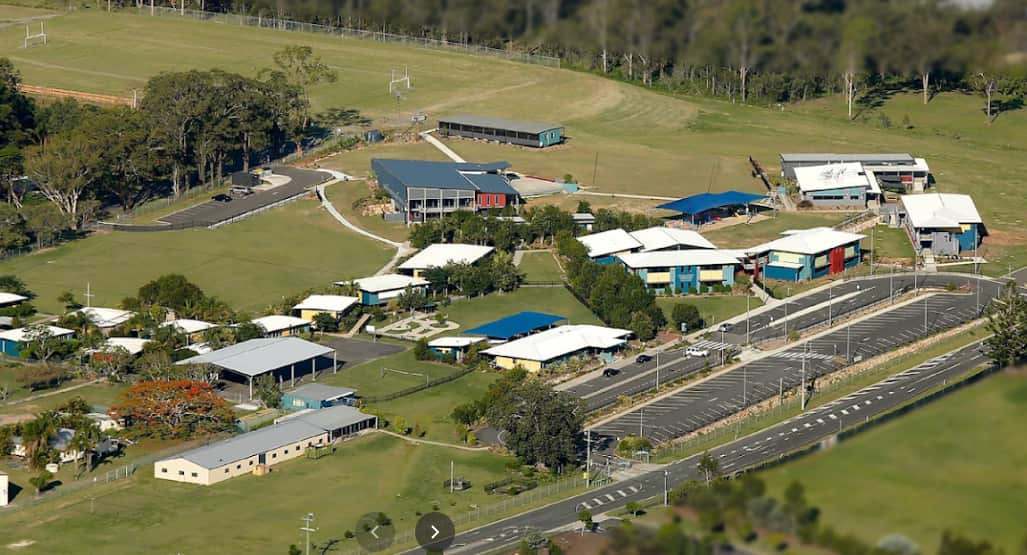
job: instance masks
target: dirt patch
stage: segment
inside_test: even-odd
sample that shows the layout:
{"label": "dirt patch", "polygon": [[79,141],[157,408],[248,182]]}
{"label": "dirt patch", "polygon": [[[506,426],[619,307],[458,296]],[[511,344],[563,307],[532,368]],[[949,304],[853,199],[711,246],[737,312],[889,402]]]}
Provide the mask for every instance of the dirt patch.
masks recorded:
{"label": "dirt patch", "polygon": [[560,547],[565,554],[570,555],[590,555],[603,552],[608,546],[609,542],[607,537],[603,534],[589,533],[582,534],[579,532],[572,531],[565,532],[553,537],[552,541]]}
{"label": "dirt patch", "polygon": [[8,544],[6,547],[10,549],[16,549],[28,547],[36,543],[34,540],[29,540],[27,539],[16,542]]}
{"label": "dirt patch", "polygon": [[34,419],[34,415],[26,413],[21,414],[0,414],[0,426],[8,425],[26,421]]}
{"label": "dirt patch", "polygon": [[987,252],[989,244],[995,246],[1003,246],[1022,245],[1027,242],[1027,232],[1020,231],[994,230],[989,229],[987,237],[983,240],[982,251]]}

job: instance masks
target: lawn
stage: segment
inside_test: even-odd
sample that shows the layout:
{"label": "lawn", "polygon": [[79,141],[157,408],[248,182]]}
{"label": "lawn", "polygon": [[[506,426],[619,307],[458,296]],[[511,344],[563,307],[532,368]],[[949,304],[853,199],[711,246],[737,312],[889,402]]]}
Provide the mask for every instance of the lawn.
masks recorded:
{"label": "lawn", "polygon": [[872,543],[890,533],[903,533],[919,543],[925,553],[935,552],[943,529],[952,529],[978,540],[988,540],[1011,553],[1024,539],[1022,505],[1027,496],[1027,443],[1022,441],[1022,424],[1027,418],[1027,380],[1022,369],[1015,375],[1010,373],[994,375],[936,402],[865,432],[830,449],[761,473],[778,496],[789,482],[798,478],[805,486],[808,500],[822,509],[825,522],[843,532],[851,532]]}
{"label": "lawn", "polygon": [[460,439],[457,435],[455,423],[450,419],[453,407],[481,398],[488,387],[499,375],[494,372],[474,372],[447,383],[391,401],[370,404],[372,408],[381,410],[388,416],[403,416],[411,426],[418,423],[425,432],[425,439],[459,444]]}
{"label": "lawn", "polygon": [[[657,304],[663,311],[666,317],[670,322],[673,306],[680,302],[690,304],[696,307],[708,325],[713,325],[735,316],[746,313],[747,300],[745,296],[721,295],[719,296],[697,296],[657,297]],[[754,310],[763,305],[762,301],[753,295],[748,300],[750,310]]]}
{"label": "lawn", "polygon": [[526,281],[533,282],[557,282],[563,280],[563,274],[552,252],[528,252],[523,254],[523,257],[519,265],[519,269],[526,275]]}
{"label": "lawn", "polygon": [[[16,384],[12,385],[11,389],[15,394],[8,403],[0,405],[0,421],[4,416],[25,415],[34,415],[46,410],[52,409],[75,397],[81,397],[93,406],[108,407],[113,404],[119,394],[124,390],[125,386],[102,383],[91,384],[68,391],[68,387],[75,385],[74,381],[59,390],[29,392]],[[30,400],[18,400],[31,395],[38,395],[51,393],[41,398]],[[6,369],[0,367],[0,385],[4,385]]]}
{"label": "lawn", "polygon": [[598,318],[563,287],[546,287],[542,288],[521,288],[513,292],[500,294],[496,293],[476,298],[458,300],[448,306],[440,308],[451,320],[459,323],[461,327],[455,333],[523,311],[538,311],[565,317],[573,324],[601,324]]}
{"label": "lawn", "polygon": [[285,295],[342,280],[373,274],[391,258],[392,251],[380,243],[360,236],[346,229],[324,212],[315,200],[301,200],[221,228],[147,233],[104,232],[51,249],[0,261],[0,272],[17,274],[39,296],[33,301],[42,311],[57,312],[63,309],[55,299],[64,291],[73,291],[81,301],[88,283],[93,295],[93,306],[115,306],[124,298],[135,294],[142,284],[166,273],[180,273],[196,283],[207,293],[220,297],[236,309],[258,311]]}
{"label": "lawn", "polygon": [[[290,544],[303,544],[298,528],[301,516],[314,512],[318,530],[310,537],[318,546],[337,539],[336,550],[357,550],[356,540],[343,538],[347,530],[355,530],[358,518],[371,511],[384,511],[393,521],[398,534],[412,530],[420,514],[431,512],[435,501],[441,510],[453,514],[468,511],[473,504],[486,505],[500,500],[483,492],[482,485],[503,476],[508,459],[485,452],[470,452],[430,446],[415,446],[385,435],[372,435],[345,442],[333,456],[314,461],[301,458],[274,466],[271,474],[263,477],[243,476],[208,488],[153,479],[149,467],[144,467],[129,486],[96,498],[92,506],[87,498],[60,510],[61,534],[53,533],[53,506],[46,504],[0,515],[0,536],[5,544],[23,540],[34,543],[18,550],[24,553],[72,553],[90,545],[103,545],[104,552],[112,555],[167,552],[196,553],[215,550],[261,554],[286,553]],[[451,460],[457,476],[471,481],[470,490],[450,494],[442,482],[449,477]]]}
{"label": "lawn", "polygon": [[[862,242],[862,247],[869,250],[872,243],[876,253],[874,257],[875,262],[899,262],[911,264],[915,254],[913,247],[904,228],[891,228],[887,226],[879,225],[872,229],[863,232],[869,237]],[[871,234],[874,238],[871,244]]]}
{"label": "lawn", "polygon": [[[413,351],[409,349],[402,352],[387,356],[349,368],[345,368],[337,374],[327,374],[320,382],[352,388],[357,390],[359,396],[364,397],[380,396],[424,384],[426,380],[425,375],[430,379],[438,379],[458,372],[459,368],[441,363],[418,361],[414,358]],[[382,371],[382,368],[404,372]]]}
{"label": "lawn", "polygon": [[409,231],[405,224],[401,223],[386,222],[381,216],[364,215],[354,208],[354,202],[369,195],[370,191],[366,181],[358,180],[359,181],[339,182],[325,188],[325,192],[327,197],[344,218],[363,229],[384,238],[402,243],[407,240]]}
{"label": "lawn", "polygon": [[815,227],[831,227],[846,219],[850,215],[840,213],[807,211],[809,212],[764,212],[768,217],[750,224],[740,224],[713,230],[707,232],[701,231],[703,235],[720,248],[737,248],[750,247],[780,238],[782,231]]}

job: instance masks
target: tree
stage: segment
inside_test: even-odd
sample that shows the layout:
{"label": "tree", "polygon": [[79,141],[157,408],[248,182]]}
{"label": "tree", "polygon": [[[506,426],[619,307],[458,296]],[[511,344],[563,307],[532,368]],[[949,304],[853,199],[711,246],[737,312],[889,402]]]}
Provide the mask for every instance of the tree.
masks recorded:
{"label": "tree", "polygon": [[996,549],[990,542],[985,541],[977,542],[953,532],[945,530],[942,535],[941,541],[938,550],[938,555],[998,555],[1002,552]]}
{"label": "tree", "polygon": [[877,545],[877,549],[889,555],[920,555],[921,551],[918,545],[905,535],[899,534],[890,534],[881,538]]}
{"label": "tree", "polygon": [[281,403],[283,393],[279,385],[275,380],[273,374],[265,374],[254,380],[255,392],[257,396],[267,408],[277,408]]}
{"label": "tree", "polygon": [[49,461],[51,448],[50,443],[52,436],[56,433],[58,426],[56,415],[53,411],[44,411],[32,420],[25,422],[22,426],[22,439],[25,450],[25,457],[29,462],[31,469],[42,469]]}
{"label": "tree", "polygon": [[636,501],[630,501],[625,506],[625,510],[632,514],[633,517],[637,517],[641,511],[642,507],[640,503]]}
{"label": "tree", "polygon": [[493,287],[502,292],[507,292],[515,290],[521,283],[524,279],[524,275],[513,262],[512,255],[504,251],[498,251],[491,258],[489,262]]}
{"label": "tree", "polygon": [[1015,281],[1010,281],[1005,284],[1000,295],[992,302],[988,315],[987,329],[992,335],[985,340],[985,347],[988,357],[1001,366],[1009,366],[1027,357],[1027,333],[1023,333],[1027,326],[1027,300],[1019,294],[1019,287]]}
{"label": "tree", "polygon": [[63,291],[56,299],[64,306],[66,311],[70,311],[79,309],[83,306],[75,297],[73,292],[69,291]]}
{"label": "tree", "polygon": [[421,361],[428,360],[432,360],[435,358],[433,352],[431,351],[425,338],[421,338],[414,344],[413,352],[415,359]]}
{"label": "tree", "polygon": [[578,519],[582,524],[582,529],[590,529],[592,526],[592,520],[593,516],[591,512],[587,510],[584,510],[578,513]]}
{"label": "tree", "polygon": [[36,204],[26,205],[22,210],[25,229],[34,236],[37,248],[52,245],[60,236],[61,232],[68,228],[69,219],[53,204]]}
{"label": "tree", "polygon": [[697,467],[698,470],[704,477],[708,488],[712,481],[719,479],[721,476],[721,467],[718,459],[712,455],[709,451],[705,451],[700,458]]}
{"label": "tree", "polygon": [[333,333],[339,331],[339,320],[329,313],[325,312],[318,312],[314,318],[313,323],[317,330],[328,333]]}
{"label": "tree", "polygon": [[408,285],[400,294],[397,298],[398,305],[401,310],[412,312],[421,309],[427,304],[427,300],[420,289],[415,289]]}
{"label": "tree", "polygon": [[79,470],[76,474],[76,478],[80,477],[93,469],[96,447],[101,439],[101,433],[97,423],[80,415],[77,419],[72,438],[70,443],[69,448],[81,455],[80,460]]}
{"label": "tree", "polygon": [[207,297],[202,290],[181,274],[165,274],[143,285],[139,289],[136,297],[141,307],[149,307],[156,306],[179,312],[185,311],[187,307],[201,305]]}
{"label": "tree", "polygon": [[14,205],[0,202],[0,255],[19,249],[29,243],[29,238],[25,231],[26,231],[22,215]]}
{"label": "tree", "polygon": [[2,291],[16,294],[30,298],[34,298],[35,294],[27,287],[23,280],[12,274],[7,274],[5,275],[0,275],[0,291]]}
{"label": "tree", "polygon": [[169,438],[187,438],[227,430],[232,427],[234,420],[232,411],[208,383],[185,380],[170,381],[139,381],[120,394],[118,400],[110,410],[112,417],[125,419],[128,430],[136,436]]}
{"label": "tree", "polygon": [[23,358],[29,358],[43,362],[47,361],[54,357],[61,358],[71,354],[73,346],[68,339],[55,336],[48,325],[42,324],[35,324],[25,328],[23,346],[19,354]]}
{"label": "tree", "polygon": [[333,83],[337,80],[337,73],[315,55],[311,47],[307,46],[290,45],[275,53],[273,58],[280,74],[279,79],[272,79],[281,83],[278,88],[286,93],[282,95],[289,100],[286,105],[285,112],[289,124],[288,128],[297,148],[297,153],[303,154],[302,140],[310,124],[310,109],[309,88],[322,82]]}
{"label": "tree", "polygon": [[682,329],[682,324],[686,325],[688,331],[699,329],[702,325],[701,315],[699,311],[693,304],[682,302],[678,302],[673,306],[671,318],[676,330]]}
{"label": "tree", "polygon": [[32,150],[26,160],[26,171],[44,197],[55,205],[66,217],[71,228],[77,230],[80,224],[80,202],[100,177],[101,169],[101,153],[91,144],[90,138],[78,129],[56,135],[43,147]]}
{"label": "tree", "polygon": [[546,384],[535,380],[525,380],[509,388],[486,403],[486,418],[493,427],[507,431],[505,444],[527,464],[541,463],[552,469],[574,460],[579,442],[585,413],[580,401],[563,392],[556,392]]}
{"label": "tree", "polygon": [[242,342],[263,337],[266,333],[266,331],[262,326],[251,321],[247,320],[239,323],[234,327],[234,342]]}
{"label": "tree", "polygon": [[648,341],[655,337],[655,327],[651,318],[644,312],[639,311],[632,314],[629,327],[640,341]]}
{"label": "tree", "polygon": [[42,470],[36,475],[29,479],[30,484],[34,487],[37,498],[50,482],[53,478],[53,474],[46,470]]}
{"label": "tree", "polygon": [[68,377],[68,373],[59,366],[47,364],[39,365],[21,365],[15,371],[15,380],[23,386],[31,391],[53,387],[58,385]]}

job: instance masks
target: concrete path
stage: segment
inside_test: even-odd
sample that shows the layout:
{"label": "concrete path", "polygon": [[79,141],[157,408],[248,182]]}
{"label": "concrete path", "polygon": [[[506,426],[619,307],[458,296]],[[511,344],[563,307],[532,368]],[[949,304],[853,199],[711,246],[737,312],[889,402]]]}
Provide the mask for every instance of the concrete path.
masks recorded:
{"label": "concrete path", "polygon": [[331,174],[334,180],[316,186],[318,194],[322,200],[322,206],[329,214],[343,225],[361,235],[386,244],[398,250],[392,259],[374,275],[379,275],[390,273],[401,258],[406,256],[414,251],[407,243],[399,243],[371,233],[357,226],[342,216],[328,199],[325,190],[327,185],[348,181],[351,176],[334,170],[322,169],[318,171],[321,171]]}
{"label": "concrete path", "polygon": [[774,298],[764,289],[754,281],[751,284],[751,289],[754,295],[762,301],[766,305],[775,305],[781,302],[780,300]]}
{"label": "concrete path", "polygon": [[580,190],[572,194],[581,195],[597,196],[615,198],[626,198],[650,200],[658,200],[669,201],[678,200],[677,198],[669,197],[644,195],[617,193],[613,193],[593,192]]}
{"label": "concrete path", "polygon": [[440,141],[431,134],[436,129],[432,129],[418,134],[426,141],[437,148],[441,152],[455,162],[460,163],[466,163],[466,160],[461,157],[454,151]]}
{"label": "concrete path", "polygon": [[430,445],[457,449],[467,451],[478,452],[487,451],[489,447],[474,447],[427,440],[417,439],[390,431],[382,429],[377,429],[378,432],[392,436],[414,444]]}

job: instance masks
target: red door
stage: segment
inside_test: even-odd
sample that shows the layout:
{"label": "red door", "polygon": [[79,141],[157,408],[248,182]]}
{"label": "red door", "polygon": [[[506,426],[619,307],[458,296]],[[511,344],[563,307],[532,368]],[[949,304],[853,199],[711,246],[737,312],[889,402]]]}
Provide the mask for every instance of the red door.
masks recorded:
{"label": "red door", "polygon": [[832,274],[843,272],[845,268],[844,263],[845,260],[844,247],[835,247],[830,253],[829,258],[830,266],[829,273]]}

